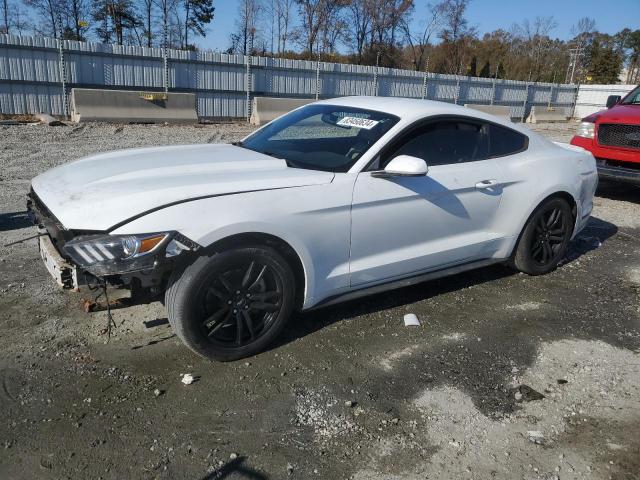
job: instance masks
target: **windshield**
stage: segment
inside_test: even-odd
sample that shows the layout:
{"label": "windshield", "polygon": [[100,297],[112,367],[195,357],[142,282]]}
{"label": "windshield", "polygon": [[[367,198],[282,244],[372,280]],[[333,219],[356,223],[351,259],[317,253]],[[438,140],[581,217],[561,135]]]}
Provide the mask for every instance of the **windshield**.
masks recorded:
{"label": "windshield", "polygon": [[640,86],[638,86],[625,97],[620,103],[623,104],[640,104]]}
{"label": "windshield", "polygon": [[398,117],[380,112],[350,107],[314,104],[292,112],[274,121],[236,145],[285,160],[290,167],[334,172],[345,172],[380,138],[398,121]]}

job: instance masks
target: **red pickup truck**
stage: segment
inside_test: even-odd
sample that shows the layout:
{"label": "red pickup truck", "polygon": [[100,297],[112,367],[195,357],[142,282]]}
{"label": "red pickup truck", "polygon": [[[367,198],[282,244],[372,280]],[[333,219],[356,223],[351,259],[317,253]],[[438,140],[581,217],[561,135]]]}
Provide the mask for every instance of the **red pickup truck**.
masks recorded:
{"label": "red pickup truck", "polygon": [[640,184],[640,85],[623,98],[614,94],[608,97],[606,110],[600,111],[583,118],[577,133],[572,139],[570,143],[584,148],[592,153],[596,159],[600,178]]}

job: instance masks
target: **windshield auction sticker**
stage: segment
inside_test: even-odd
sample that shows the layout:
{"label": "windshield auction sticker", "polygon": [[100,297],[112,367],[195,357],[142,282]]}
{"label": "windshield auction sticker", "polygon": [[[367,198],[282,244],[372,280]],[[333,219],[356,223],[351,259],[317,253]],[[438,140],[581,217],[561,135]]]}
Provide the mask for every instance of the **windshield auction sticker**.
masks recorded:
{"label": "windshield auction sticker", "polygon": [[377,125],[379,121],[356,117],[346,116],[339,120],[336,124],[340,126],[344,126],[361,128],[366,129],[371,129]]}

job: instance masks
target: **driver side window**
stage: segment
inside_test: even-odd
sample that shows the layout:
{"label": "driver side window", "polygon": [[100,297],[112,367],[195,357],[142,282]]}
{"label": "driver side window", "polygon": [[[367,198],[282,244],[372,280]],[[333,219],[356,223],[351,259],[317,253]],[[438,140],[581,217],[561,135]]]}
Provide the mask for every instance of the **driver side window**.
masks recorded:
{"label": "driver side window", "polygon": [[420,158],[426,161],[427,165],[432,166],[460,163],[482,160],[488,158],[488,143],[486,126],[481,124],[456,120],[444,120],[426,124],[407,133],[396,143],[392,149],[383,156],[380,168],[384,168],[392,159],[400,155],[408,155]]}

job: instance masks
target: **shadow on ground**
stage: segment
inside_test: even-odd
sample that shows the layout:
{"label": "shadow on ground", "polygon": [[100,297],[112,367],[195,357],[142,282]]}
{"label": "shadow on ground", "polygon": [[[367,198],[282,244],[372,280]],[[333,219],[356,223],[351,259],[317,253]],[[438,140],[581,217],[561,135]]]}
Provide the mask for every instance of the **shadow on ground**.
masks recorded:
{"label": "shadow on ground", "polygon": [[251,480],[267,480],[266,476],[242,464],[246,461],[246,457],[241,456],[231,460],[222,466],[212,472],[201,478],[201,480],[222,480],[227,478],[231,475],[239,475],[239,477]]}
{"label": "shadow on ground", "polygon": [[607,198],[612,200],[625,201],[640,204],[640,185],[618,182],[614,182],[600,181],[596,194],[599,197]]}

